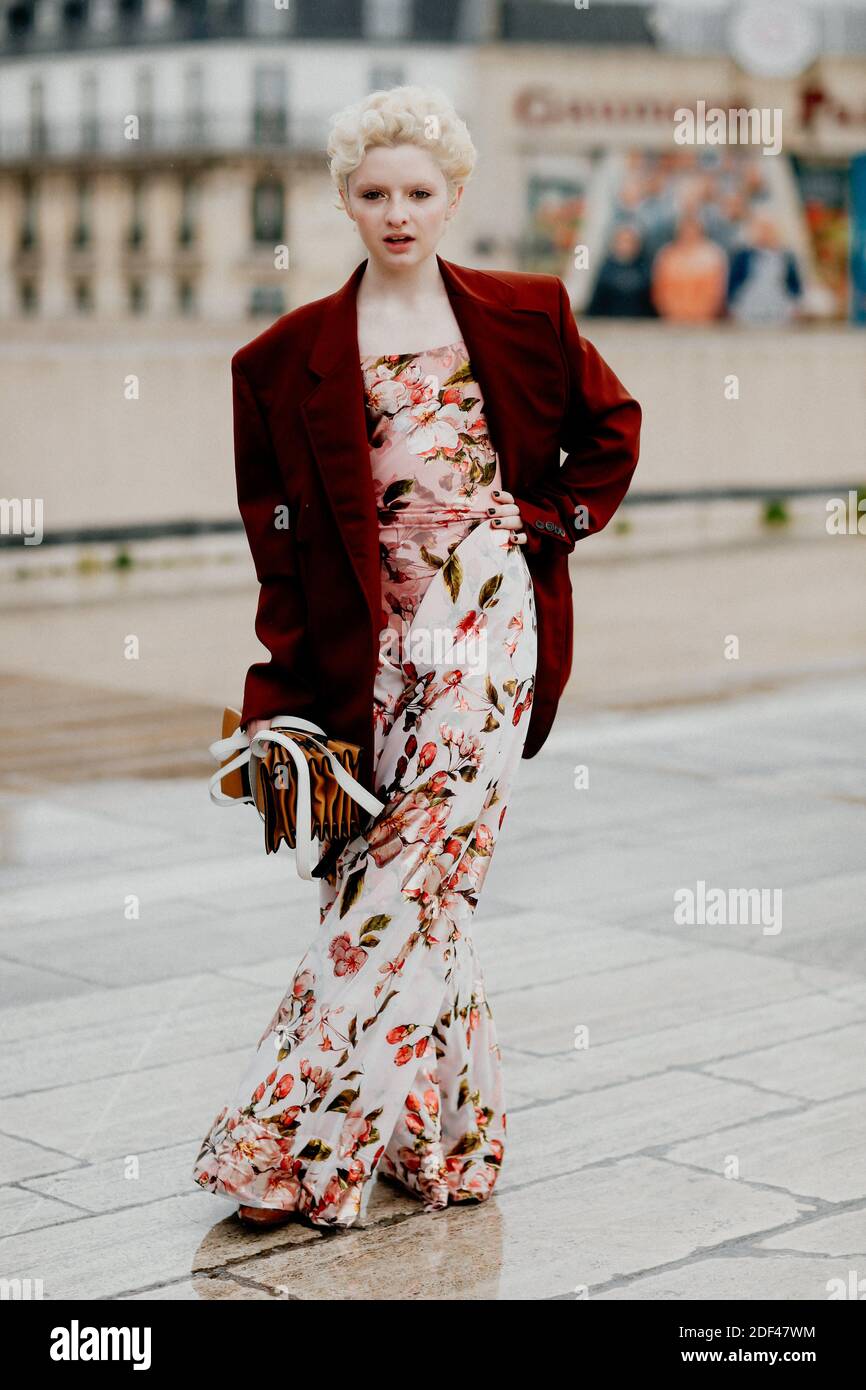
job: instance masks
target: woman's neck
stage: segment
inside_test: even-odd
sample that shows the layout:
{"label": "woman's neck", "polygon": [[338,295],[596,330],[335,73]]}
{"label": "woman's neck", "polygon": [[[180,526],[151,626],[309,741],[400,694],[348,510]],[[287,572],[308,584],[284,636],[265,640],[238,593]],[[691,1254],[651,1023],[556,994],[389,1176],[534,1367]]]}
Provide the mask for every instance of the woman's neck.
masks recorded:
{"label": "woman's neck", "polygon": [[444,288],[436,254],[432,252],[425,260],[412,267],[384,267],[370,256],[359,285],[357,299],[359,310],[374,302],[378,312],[398,314],[417,312],[442,296]]}

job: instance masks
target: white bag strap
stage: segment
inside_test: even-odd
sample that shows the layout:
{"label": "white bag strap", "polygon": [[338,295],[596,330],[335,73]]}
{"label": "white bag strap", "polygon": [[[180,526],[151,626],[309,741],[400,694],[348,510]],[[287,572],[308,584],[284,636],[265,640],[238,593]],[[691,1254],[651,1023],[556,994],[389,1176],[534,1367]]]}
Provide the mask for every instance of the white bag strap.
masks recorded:
{"label": "white bag strap", "polygon": [[[312,864],[311,857],[312,835],[311,792],[309,767],[303,753],[295,741],[279,730],[287,729],[307,733],[328,757],[335,780],[348,795],[371,814],[378,814],[385,809],[384,803],[371,793],[343,767],[336,755],[328,746],[324,730],[319,726],[298,716],[277,716],[272,719],[270,728],[259,730],[251,739],[238,728],[233,735],[209,745],[211,754],[220,760],[237,750],[242,750],[214,774],[209,783],[210,797],[217,805],[256,804],[254,796],[239,798],[227,797],[218,786],[224,776],[258,757],[257,746],[267,743],[277,744],[287,751],[294,762],[297,773],[296,841],[296,862],[299,875],[306,880],[312,879]],[[254,787],[255,780],[251,769],[250,782]]]}

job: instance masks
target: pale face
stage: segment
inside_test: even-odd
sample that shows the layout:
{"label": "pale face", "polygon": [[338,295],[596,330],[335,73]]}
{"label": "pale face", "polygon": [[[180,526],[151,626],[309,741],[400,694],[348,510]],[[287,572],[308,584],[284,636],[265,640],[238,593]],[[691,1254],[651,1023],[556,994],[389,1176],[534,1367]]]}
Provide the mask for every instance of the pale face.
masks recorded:
{"label": "pale face", "polygon": [[392,147],[376,147],[369,149],[360,165],[348,176],[348,197],[343,196],[343,205],[354,222],[371,259],[387,270],[419,264],[434,252],[459,204],[463,189],[458,187],[449,205],[446,179],[430,152],[411,143]]}

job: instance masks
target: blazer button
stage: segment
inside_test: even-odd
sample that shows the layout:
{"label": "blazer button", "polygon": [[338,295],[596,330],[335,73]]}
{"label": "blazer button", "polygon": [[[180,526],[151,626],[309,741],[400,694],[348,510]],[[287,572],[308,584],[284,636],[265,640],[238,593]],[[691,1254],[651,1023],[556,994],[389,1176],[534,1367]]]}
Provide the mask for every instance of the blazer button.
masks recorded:
{"label": "blazer button", "polygon": [[538,529],[544,529],[546,523],[541,519],[536,519],[535,524]]}

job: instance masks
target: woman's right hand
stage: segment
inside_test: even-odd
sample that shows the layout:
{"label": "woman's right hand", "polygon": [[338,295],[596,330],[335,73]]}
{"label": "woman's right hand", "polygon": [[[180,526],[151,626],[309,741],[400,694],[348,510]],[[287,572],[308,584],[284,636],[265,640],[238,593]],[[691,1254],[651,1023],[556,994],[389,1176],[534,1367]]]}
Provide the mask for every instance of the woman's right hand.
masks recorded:
{"label": "woman's right hand", "polygon": [[251,740],[255,733],[263,729],[267,729],[271,727],[271,719],[257,719],[249,721],[245,729],[247,736]]}

